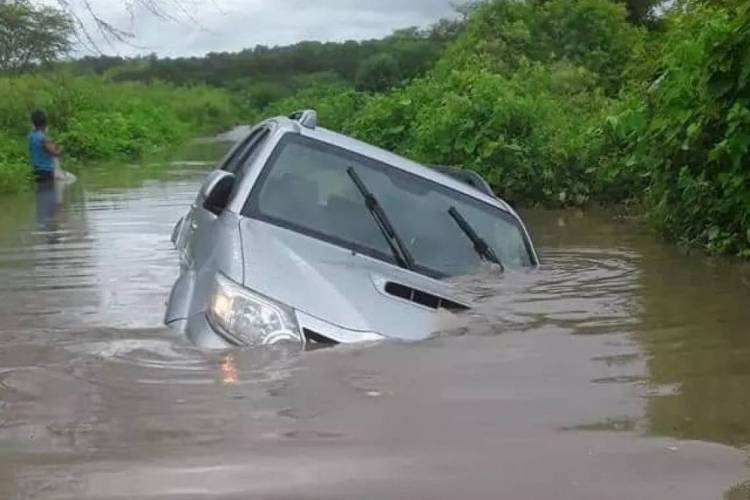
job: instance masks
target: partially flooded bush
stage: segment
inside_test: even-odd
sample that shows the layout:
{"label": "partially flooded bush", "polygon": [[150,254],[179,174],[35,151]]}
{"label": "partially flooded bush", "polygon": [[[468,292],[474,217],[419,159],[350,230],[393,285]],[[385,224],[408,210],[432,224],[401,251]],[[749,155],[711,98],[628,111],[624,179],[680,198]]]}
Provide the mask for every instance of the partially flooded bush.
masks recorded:
{"label": "partially flooded bush", "polygon": [[700,246],[712,252],[750,256],[750,76],[747,56],[750,52],[750,6],[746,3],[739,11],[696,4],[685,12],[671,17],[658,76],[642,93],[642,99],[630,113],[639,118],[632,147],[624,158],[651,178],[647,199],[652,220],[666,234],[689,245]]}
{"label": "partially flooded bush", "polygon": [[5,192],[18,190],[27,184],[30,172],[27,162],[19,160],[23,157],[25,152],[18,142],[10,139],[7,135],[0,131],[0,193]]}
{"label": "partially flooded bush", "polygon": [[21,190],[30,174],[25,141],[30,128],[29,113],[35,109],[44,109],[48,116],[50,137],[64,145],[66,158],[82,161],[108,159],[121,157],[136,158],[164,148],[175,147],[196,133],[209,132],[231,125],[239,119],[231,95],[223,91],[202,86],[179,88],[165,84],[113,83],[99,77],[76,77],[65,74],[40,74],[0,78],[0,132],[3,144],[0,148],[0,191]]}

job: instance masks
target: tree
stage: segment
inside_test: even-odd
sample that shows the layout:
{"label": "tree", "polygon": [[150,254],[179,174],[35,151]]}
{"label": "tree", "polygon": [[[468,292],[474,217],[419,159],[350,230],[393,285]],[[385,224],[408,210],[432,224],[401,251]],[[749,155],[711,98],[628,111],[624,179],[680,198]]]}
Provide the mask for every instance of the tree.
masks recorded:
{"label": "tree", "polygon": [[380,53],[372,56],[364,60],[359,67],[356,76],[356,87],[360,90],[375,92],[382,92],[396,85],[401,79],[401,70],[397,59],[389,53]]}
{"label": "tree", "polygon": [[[113,42],[127,42],[134,38],[134,34],[112,23],[103,17],[102,9],[95,8],[89,0],[30,0],[35,4],[43,4],[47,1],[55,1],[59,7],[73,22],[79,44],[97,53],[102,53],[100,45],[97,41],[91,28],[109,44]],[[200,22],[191,13],[191,2],[187,0],[120,0],[121,4],[132,17],[136,11],[145,11],[162,20],[173,21],[188,20],[197,26],[201,26]]]}
{"label": "tree", "polygon": [[50,7],[36,7],[27,0],[0,0],[0,71],[7,72],[16,72],[37,63],[53,61],[71,50],[71,41],[75,31],[73,20],[64,11]]}
{"label": "tree", "polygon": [[443,42],[450,42],[456,39],[463,29],[465,25],[465,18],[457,19],[452,19],[442,18],[430,27],[428,31],[429,38],[434,41]]}

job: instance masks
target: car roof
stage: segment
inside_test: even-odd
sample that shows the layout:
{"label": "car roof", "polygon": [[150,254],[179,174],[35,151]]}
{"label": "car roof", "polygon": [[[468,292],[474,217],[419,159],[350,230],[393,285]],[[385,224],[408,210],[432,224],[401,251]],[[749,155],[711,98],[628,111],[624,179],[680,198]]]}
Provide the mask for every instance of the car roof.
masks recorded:
{"label": "car roof", "polygon": [[348,136],[321,127],[309,128],[301,125],[296,121],[286,117],[277,117],[270,120],[276,123],[280,130],[294,133],[349,150],[367,157],[380,161],[389,165],[438,183],[457,191],[490,204],[510,213],[514,213],[511,207],[503,200],[485,193],[449,175],[425,166],[396,154]]}
{"label": "car roof", "polygon": [[494,197],[495,195],[492,189],[486,181],[475,171],[459,167],[439,165],[427,165],[431,168],[441,173],[447,174],[449,176],[457,179],[471,186],[484,193]]}

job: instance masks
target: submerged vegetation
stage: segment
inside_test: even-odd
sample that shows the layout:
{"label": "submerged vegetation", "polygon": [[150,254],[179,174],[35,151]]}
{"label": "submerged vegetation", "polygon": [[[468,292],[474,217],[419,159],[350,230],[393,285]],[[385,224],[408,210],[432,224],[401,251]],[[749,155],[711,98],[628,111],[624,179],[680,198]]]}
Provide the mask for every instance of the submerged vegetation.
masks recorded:
{"label": "submerged vegetation", "polygon": [[677,0],[656,11],[652,0],[486,0],[466,9],[464,19],[443,21],[426,30],[400,30],[382,40],[338,43],[307,42],[288,47],[260,47],[235,54],[210,54],[204,58],[162,59],[84,58],[30,74],[0,77],[0,190],[12,189],[26,173],[24,139],[28,111],[36,106],[48,109],[55,137],[66,146],[68,155],[83,160],[139,155],[180,142],[200,131],[308,107],[316,107],[324,125],[428,163],[459,165],[480,171],[500,194],[521,205],[582,206],[593,203],[628,203],[640,208],[662,233],[673,239],[714,252],[750,256],[750,87],[750,12],[746,2]]}

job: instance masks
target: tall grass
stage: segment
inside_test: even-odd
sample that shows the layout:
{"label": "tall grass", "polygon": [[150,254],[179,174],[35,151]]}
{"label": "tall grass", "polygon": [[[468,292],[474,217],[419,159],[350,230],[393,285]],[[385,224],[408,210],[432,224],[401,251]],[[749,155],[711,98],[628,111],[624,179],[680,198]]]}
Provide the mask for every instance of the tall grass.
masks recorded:
{"label": "tall grass", "polygon": [[50,137],[64,146],[66,158],[76,161],[101,160],[120,158],[138,158],[165,148],[175,147],[193,135],[217,130],[235,123],[238,118],[235,104],[230,94],[224,91],[203,86],[179,87],[163,83],[114,83],[98,77],[79,77],[61,73],[54,74],[25,75],[0,78],[0,193],[22,189],[27,185],[31,169],[28,163],[26,147],[26,136],[30,130],[29,115],[33,109],[43,109],[48,115]]}

